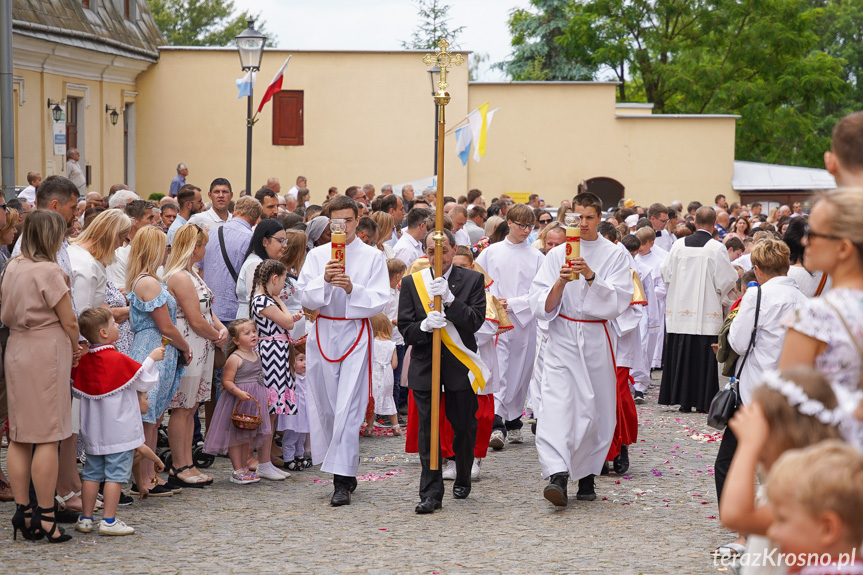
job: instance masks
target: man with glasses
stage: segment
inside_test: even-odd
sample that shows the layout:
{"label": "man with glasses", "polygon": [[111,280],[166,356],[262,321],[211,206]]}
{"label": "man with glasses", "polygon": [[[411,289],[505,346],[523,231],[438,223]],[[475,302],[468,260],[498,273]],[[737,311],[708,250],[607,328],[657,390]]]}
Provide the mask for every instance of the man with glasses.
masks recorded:
{"label": "man with glasses", "polygon": [[232,218],[229,208],[233,195],[230,182],[224,178],[217,178],[212,181],[208,195],[211,202],[211,209],[196,214],[189,219],[189,223],[196,224],[209,231],[215,230],[223,225]]}
{"label": "man with glasses", "polygon": [[654,203],[648,209],[647,215],[655,233],[655,245],[667,252],[671,251],[671,247],[677,238],[666,228],[669,221],[669,211],[667,207],[660,203]]}
{"label": "man with glasses", "polygon": [[500,393],[495,393],[495,421],[489,445],[496,450],[502,449],[506,443],[517,444],[523,443],[521,418],[536,356],[536,321],[531,312],[529,298],[530,285],[543,263],[543,254],[526,241],[535,224],[535,215],[531,208],[523,204],[516,204],[507,211],[509,234],[503,241],[491,245],[482,251],[476,261],[494,281],[488,289],[507,309],[514,328],[499,338],[496,348],[500,375]]}
{"label": "man with glasses", "polygon": [[167,245],[170,246],[174,236],[179,228],[186,224],[193,215],[202,211],[204,207],[200,188],[190,184],[186,184],[180,188],[177,197],[179,208],[179,213],[168,230],[167,237]]}

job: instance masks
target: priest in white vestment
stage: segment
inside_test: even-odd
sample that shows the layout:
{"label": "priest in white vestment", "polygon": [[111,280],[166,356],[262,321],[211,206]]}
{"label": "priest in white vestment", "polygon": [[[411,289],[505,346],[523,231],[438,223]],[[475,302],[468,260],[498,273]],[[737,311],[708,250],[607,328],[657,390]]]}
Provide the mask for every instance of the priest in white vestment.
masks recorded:
{"label": "priest in white vestment", "polygon": [[725,246],[712,238],[716,215],[712,208],[704,206],[696,211],[696,233],[675,243],[667,259],[661,267],[663,279],[668,286],[666,318],[667,339],[663,359],[663,372],[659,398],[660,405],[680,405],[680,412],[689,413],[693,407],[698,411],[706,413],[718,389],[718,365],[711,345],[717,342],[717,337],[723,323],[722,299],[733,288],[738,276],[730,262]]}
{"label": "priest in white vestment", "polygon": [[336,260],[331,259],[331,243],[318,246],[309,252],[297,281],[297,287],[302,306],[320,312],[307,342],[307,400],[313,460],[314,465],[322,464],[322,471],[334,474],[334,493],[330,503],[335,506],[350,504],[350,494],[356,487],[356,476],[359,460],[359,430],[366,412],[371,384],[370,360],[373,340],[368,318],[382,312],[389,300],[390,289],[386,262],[382,252],[356,240],[358,209],[356,203],[346,196],[339,195],[330,200],[330,218],[346,220],[346,236],[345,271],[341,270]]}
{"label": "priest in white vestment", "polygon": [[660,203],[654,203],[648,209],[647,213],[655,238],[655,244],[666,252],[669,252],[673,244],[677,239],[666,227],[669,221],[669,212],[667,207]]}
{"label": "priest in white vestment", "polygon": [[[545,355],[545,375],[540,392],[536,444],[543,477],[551,479],[543,496],[557,506],[567,505],[567,483],[570,478],[579,480],[578,499],[591,500],[596,498],[592,475],[600,473],[611,445],[616,423],[616,375],[614,353],[616,338],[613,326],[607,324],[629,308],[633,293],[633,283],[627,254],[597,233],[602,208],[600,200],[593,194],[583,193],[573,198],[574,210],[581,215],[580,257],[572,261],[570,270],[565,259],[566,245],[558,246],[549,252],[531,287],[530,304],[535,318],[549,321],[549,334]],[[572,281],[569,271],[579,272],[580,278]]]}
{"label": "priest in white vestment", "polygon": [[498,338],[496,349],[500,373],[500,392],[495,394],[495,422],[489,446],[498,450],[504,447],[505,442],[519,444],[523,442],[521,418],[535,362],[537,330],[536,322],[531,312],[529,298],[531,284],[544,260],[542,253],[526,241],[535,224],[535,215],[532,209],[523,204],[517,204],[506,211],[510,234],[502,241],[491,245],[483,250],[476,261],[494,281],[489,287],[489,292],[507,305],[507,311],[514,328]]}

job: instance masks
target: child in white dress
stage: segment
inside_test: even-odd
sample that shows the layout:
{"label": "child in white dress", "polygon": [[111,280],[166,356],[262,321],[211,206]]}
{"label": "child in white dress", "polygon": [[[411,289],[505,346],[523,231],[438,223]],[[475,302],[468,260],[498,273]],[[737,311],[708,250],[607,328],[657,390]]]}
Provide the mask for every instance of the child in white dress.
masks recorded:
{"label": "child in white dress", "polygon": [[384,416],[388,416],[392,427],[393,435],[399,436],[403,434],[398,422],[396,405],[393,396],[393,385],[394,381],[393,370],[398,366],[398,360],[396,352],[396,345],[392,340],[392,324],[385,314],[381,313],[371,317],[371,325],[374,338],[372,370],[372,393],[375,407],[374,412],[367,416],[366,425],[364,436],[371,436],[374,425],[374,413]]}
{"label": "child in white dress", "polygon": [[301,471],[310,466],[310,461],[306,462],[304,458],[305,445],[310,432],[306,400],[306,382],[305,378],[306,368],[305,341],[298,343],[292,343],[289,359],[290,369],[295,379],[295,389],[297,413],[290,415],[280,415],[278,419],[278,430],[284,432],[282,439],[282,452],[285,468],[291,471]]}

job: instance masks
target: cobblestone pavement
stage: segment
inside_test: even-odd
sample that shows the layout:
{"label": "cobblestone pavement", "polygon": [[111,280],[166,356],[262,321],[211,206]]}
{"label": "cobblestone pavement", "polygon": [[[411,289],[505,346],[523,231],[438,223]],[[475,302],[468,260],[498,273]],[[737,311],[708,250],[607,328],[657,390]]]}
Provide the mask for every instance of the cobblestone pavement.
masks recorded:
{"label": "cobblestone pavement", "polygon": [[219,457],[210,471],[218,480],[204,490],[188,489],[173,498],[149,499],[120,509],[118,516],[138,531],[134,536],[115,538],[73,532],[73,541],[59,545],[11,540],[12,503],[0,503],[0,573],[56,573],[98,569],[109,573],[432,573],[714,573],[726,570],[713,564],[708,551],[734,539],[718,522],[712,466],[718,446],[718,433],[706,426],[704,414],[684,416],[673,408],[656,405],[658,386],[657,372],[645,405],[639,407],[639,443],[631,447],[631,467],[627,475],[598,477],[596,502],[571,502],[568,508],[556,509],[541,497],[543,482],[531,433],[526,430],[525,442],[488,455],[468,500],[454,500],[448,492],[442,510],[426,516],[414,515],[419,477],[418,456],[403,454],[403,441],[386,435],[360,439],[361,457],[359,486],[349,507],[331,508],[328,503],[332,487],[329,476],[314,468],[295,473],[286,481],[241,486],[228,483],[229,461]]}

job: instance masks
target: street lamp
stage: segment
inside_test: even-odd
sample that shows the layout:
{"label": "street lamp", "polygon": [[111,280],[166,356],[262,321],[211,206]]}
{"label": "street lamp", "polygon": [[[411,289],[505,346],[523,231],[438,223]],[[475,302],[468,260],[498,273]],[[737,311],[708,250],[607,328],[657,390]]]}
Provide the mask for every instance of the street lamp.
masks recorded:
{"label": "street lamp", "polygon": [[[433,175],[437,177],[438,159],[438,134],[439,112],[439,105],[435,102],[435,107],[434,132],[435,136],[434,147],[434,166]],[[437,92],[437,86],[440,76],[440,69],[436,66],[428,70],[431,84],[431,93],[433,97]]]}
{"label": "street lamp", "polygon": [[63,111],[58,102],[53,100],[49,98],[48,101],[47,106],[52,112],[52,117],[55,122],[60,122],[63,118]]}
{"label": "street lamp", "polygon": [[[246,72],[256,72],[260,69],[264,46],[267,38],[254,28],[254,20],[250,18],[247,22],[247,29],[235,37],[242,70]],[[253,88],[250,88],[248,97],[247,122],[246,176],[246,192],[252,196],[251,181],[252,151],[253,109]]]}
{"label": "street lamp", "polygon": [[106,105],[106,114],[108,114],[112,125],[116,125],[118,121],[119,117],[119,113],[117,112],[116,107],[111,107],[113,106]]}

